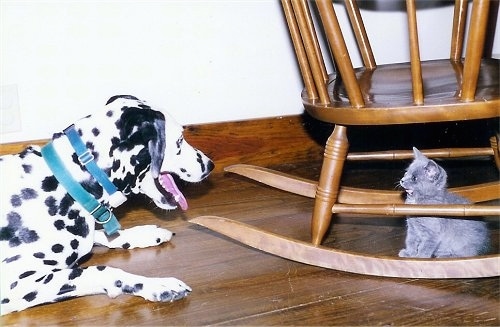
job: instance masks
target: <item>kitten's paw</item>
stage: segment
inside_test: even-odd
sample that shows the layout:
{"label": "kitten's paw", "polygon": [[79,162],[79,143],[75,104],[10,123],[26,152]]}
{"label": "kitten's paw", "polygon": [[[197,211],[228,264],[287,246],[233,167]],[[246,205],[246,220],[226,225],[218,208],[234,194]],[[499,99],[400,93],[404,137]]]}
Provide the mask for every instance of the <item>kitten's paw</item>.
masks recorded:
{"label": "kitten's paw", "polygon": [[406,249],[403,249],[399,251],[398,256],[401,257],[411,257],[411,256]]}

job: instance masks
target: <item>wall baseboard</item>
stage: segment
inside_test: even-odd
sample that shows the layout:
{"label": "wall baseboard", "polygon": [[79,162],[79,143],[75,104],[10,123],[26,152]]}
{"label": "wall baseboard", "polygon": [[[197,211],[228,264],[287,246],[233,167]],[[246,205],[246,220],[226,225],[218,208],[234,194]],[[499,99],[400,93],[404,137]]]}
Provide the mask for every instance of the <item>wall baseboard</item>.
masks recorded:
{"label": "wall baseboard", "polygon": [[[215,172],[221,172],[225,166],[240,163],[253,164],[263,166],[268,166],[290,162],[297,162],[320,159],[323,153],[324,141],[324,135],[331,133],[331,126],[320,126],[318,133],[317,126],[310,126],[317,123],[307,116],[299,115],[250,120],[193,125],[186,126],[184,134],[188,142],[201,150],[214,160],[216,167]],[[0,155],[19,152],[29,145],[44,145],[49,140],[36,140],[12,143],[0,144]]]}

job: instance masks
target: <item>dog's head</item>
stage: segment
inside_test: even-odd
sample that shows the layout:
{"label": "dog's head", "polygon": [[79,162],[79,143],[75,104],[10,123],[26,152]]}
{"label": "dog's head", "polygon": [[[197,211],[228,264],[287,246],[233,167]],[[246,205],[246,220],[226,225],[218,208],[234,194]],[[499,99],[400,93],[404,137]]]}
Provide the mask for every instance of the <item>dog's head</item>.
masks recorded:
{"label": "dog's head", "polygon": [[186,200],[174,181],[173,175],[187,182],[198,182],[207,177],[214,167],[213,162],[204,154],[187,143],[183,137],[183,128],[169,115],[158,110],[154,110],[143,101],[131,96],[116,96],[107,101],[107,116],[116,115],[120,117],[115,123],[120,135],[113,138],[109,154],[112,160],[111,178],[117,187],[124,193],[143,193],[153,200],[158,207],[165,209],[173,209],[179,206],[183,209],[188,209]]}

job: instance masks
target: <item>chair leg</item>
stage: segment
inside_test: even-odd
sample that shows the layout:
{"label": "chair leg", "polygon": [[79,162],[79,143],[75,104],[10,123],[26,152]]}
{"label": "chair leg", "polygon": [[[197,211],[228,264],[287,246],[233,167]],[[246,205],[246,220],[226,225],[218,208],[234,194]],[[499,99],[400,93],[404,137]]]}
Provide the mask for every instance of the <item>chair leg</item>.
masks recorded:
{"label": "chair leg", "polygon": [[331,135],[327,141],[325,148],[322,168],[316,193],[314,210],[313,212],[311,229],[312,235],[312,243],[316,246],[320,245],[330,225],[332,217],[332,208],[337,199],[339,193],[341,176],[345,160],[347,156],[348,142],[345,126],[336,125]]}

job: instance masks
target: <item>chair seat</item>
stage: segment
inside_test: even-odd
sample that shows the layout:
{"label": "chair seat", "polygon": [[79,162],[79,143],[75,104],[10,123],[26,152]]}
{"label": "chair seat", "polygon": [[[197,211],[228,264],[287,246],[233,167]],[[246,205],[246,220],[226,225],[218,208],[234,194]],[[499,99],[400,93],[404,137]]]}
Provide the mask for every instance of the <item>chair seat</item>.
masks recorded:
{"label": "chair seat", "polygon": [[461,101],[458,97],[458,90],[460,83],[456,82],[461,76],[461,64],[446,59],[422,62],[422,72],[425,100],[424,105],[414,105],[413,100],[410,63],[402,63],[382,65],[373,70],[362,68],[356,69],[356,76],[364,95],[365,107],[359,108],[352,108],[348,96],[341,79],[334,74],[330,75],[328,90],[331,103],[326,105],[321,103],[316,99],[309,99],[306,91],[302,91],[302,100],[307,111],[314,117],[321,120],[346,125],[378,125],[449,121],[467,119],[476,119],[498,117],[500,110],[500,102],[499,98],[500,88],[499,80],[500,60],[496,59],[483,59],[480,70],[474,110],[469,107],[471,103]]}

